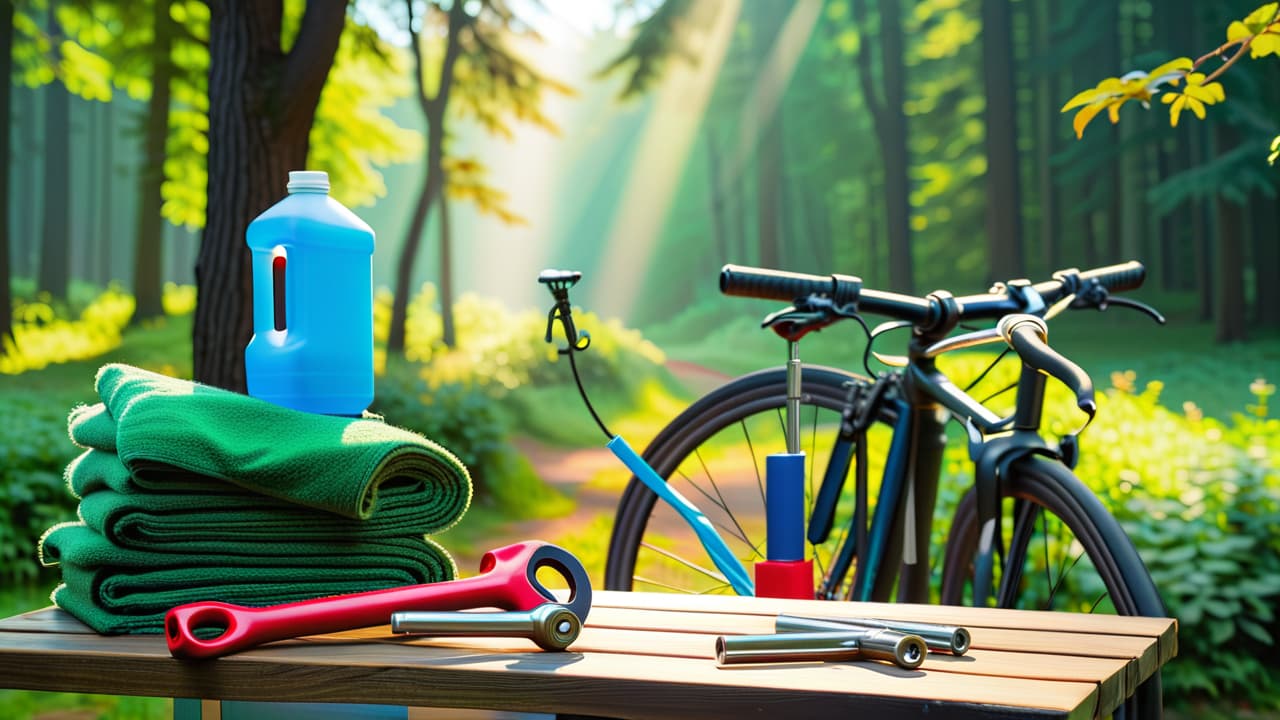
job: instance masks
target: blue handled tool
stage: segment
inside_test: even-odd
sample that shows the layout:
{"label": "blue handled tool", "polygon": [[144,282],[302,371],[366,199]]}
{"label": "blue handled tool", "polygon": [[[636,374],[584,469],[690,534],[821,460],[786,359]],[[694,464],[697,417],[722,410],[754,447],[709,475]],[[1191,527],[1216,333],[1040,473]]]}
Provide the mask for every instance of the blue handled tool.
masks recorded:
{"label": "blue handled tool", "polygon": [[754,595],[754,585],[746,569],[726,544],[708,518],[701,511],[656,473],[654,469],[637,454],[621,436],[614,435],[606,446],[630,469],[633,474],[661,499],[677,511],[694,531],[715,565],[738,595]]}

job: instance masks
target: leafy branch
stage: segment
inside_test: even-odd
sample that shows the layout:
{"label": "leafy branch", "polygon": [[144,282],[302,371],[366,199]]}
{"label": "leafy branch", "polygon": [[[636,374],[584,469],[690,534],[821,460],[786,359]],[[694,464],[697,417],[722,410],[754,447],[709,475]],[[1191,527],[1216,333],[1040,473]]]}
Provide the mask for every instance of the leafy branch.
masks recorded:
{"label": "leafy branch", "polygon": [[[1205,106],[1225,101],[1225,91],[1218,79],[1248,52],[1252,60],[1274,54],[1280,57],[1280,2],[1271,2],[1259,7],[1242,20],[1233,21],[1226,30],[1226,43],[1194,60],[1188,57],[1177,58],[1161,65],[1150,72],[1136,70],[1119,77],[1105,78],[1094,87],[1077,94],[1063,106],[1062,112],[1079,108],[1073,120],[1073,126],[1079,139],[1092,119],[1106,109],[1113,125],[1119,121],[1119,108],[1133,99],[1148,107],[1152,98],[1160,94],[1162,103],[1170,105],[1170,125],[1176,127],[1183,111],[1188,109],[1201,120],[1206,116]],[[1201,70],[1203,65],[1213,58],[1224,59],[1221,65],[1208,74]],[[1273,143],[1269,161],[1274,164],[1280,154],[1280,136]]]}

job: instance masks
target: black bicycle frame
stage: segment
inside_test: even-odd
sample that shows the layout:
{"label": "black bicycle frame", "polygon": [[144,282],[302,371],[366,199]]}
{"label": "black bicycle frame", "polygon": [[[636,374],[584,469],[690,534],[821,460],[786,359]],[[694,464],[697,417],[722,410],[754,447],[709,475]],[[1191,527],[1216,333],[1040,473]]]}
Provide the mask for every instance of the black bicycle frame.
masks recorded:
{"label": "black bicycle frame", "polygon": [[[855,600],[888,602],[896,579],[898,602],[928,603],[931,570],[929,552],[934,511],[946,442],[945,427],[947,420],[966,421],[982,436],[1007,430],[1037,431],[1041,421],[1046,376],[1024,363],[1018,382],[1015,414],[1003,419],[973,399],[937,369],[935,359],[924,351],[936,338],[918,334],[913,338],[903,384],[904,396],[885,463],[885,473],[872,524],[872,537],[865,566],[856,571],[852,595]],[[902,532],[889,532],[882,507],[897,508],[894,526]],[[879,571],[900,565],[899,573]],[[875,537],[877,532],[883,537],[879,543]]]}

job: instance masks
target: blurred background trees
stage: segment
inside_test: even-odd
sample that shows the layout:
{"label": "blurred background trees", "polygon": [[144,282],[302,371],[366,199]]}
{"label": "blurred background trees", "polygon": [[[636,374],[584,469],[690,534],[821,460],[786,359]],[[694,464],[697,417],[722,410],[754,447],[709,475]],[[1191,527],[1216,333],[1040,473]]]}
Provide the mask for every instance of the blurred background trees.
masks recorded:
{"label": "blurred background trees", "polygon": [[860,274],[868,283],[899,290],[982,287],[994,280],[1139,257],[1161,290],[1193,296],[1224,342],[1280,325],[1275,168],[1264,161],[1276,132],[1280,62],[1244,63],[1222,78],[1233,101],[1211,108],[1208,120],[1174,127],[1132,106],[1117,126],[1096,125],[1078,143],[1060,106],[1078,88],[1130,68],[1221,44],[1223,28],[1254,9],[1230,3],[1058,0],[806,0],[794,4],[668,0],[592,6],[553,2],[540,10],[497,0],[471,3],[370,0],[352,3],[66,0],[16,0],[6,56],[10,59],[8,271],[56,297],[66,296],[68,281],[122,282],[136,297],[135,322],[159,315],[163,281],[200,279],[202,296],[192,345],[200,378],[239,387],[240,348],[249,334],[243,228],[281,195],[288,168],[330,169],[336,195],[372,223],[379,236],[375,280],[394,289],[390,347],[402,349],[409,298],[424,280],[436,285],[446,347],[457,341],[450,308],[460,292],[479,291],[518,306],[533,299],[524,281],[544,265],[569,264],[609,277],[589,299],[596,307],[644,326],[713,300],[715,270],[726,261]]}

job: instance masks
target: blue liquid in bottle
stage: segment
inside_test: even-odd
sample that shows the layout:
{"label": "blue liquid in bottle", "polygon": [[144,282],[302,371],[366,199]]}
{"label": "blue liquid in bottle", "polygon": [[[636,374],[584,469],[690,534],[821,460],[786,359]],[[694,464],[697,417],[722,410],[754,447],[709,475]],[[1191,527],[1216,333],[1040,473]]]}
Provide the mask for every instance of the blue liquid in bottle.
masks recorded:
{"label": "blue liquid in bottle", "polygon": [[289,172],[288,196],[256,218],[245,233],[252,256],[254,334],[245,351],[248,394],[288,408],[321,414],[359,416],[372,402],[374,391],[373,350],[372,271],[374,233],[365,222],[328,195],[328,173],[312,171]]}

